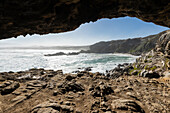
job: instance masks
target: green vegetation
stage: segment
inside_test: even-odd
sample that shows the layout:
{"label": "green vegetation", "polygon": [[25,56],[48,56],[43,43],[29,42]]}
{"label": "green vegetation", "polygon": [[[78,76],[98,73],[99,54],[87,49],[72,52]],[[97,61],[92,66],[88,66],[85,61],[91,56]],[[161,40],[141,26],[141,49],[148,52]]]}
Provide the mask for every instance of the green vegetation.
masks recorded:
{"label": "green vegetation", "polygon": [[141,71],[139,68],[139,65],[137,65],[137,67],[134,65],[136,64],[133,65],[134,69],[132,69],[128,72],[131,74],[136,70],[138,73],[135,75],[139,75]]}
{"label": "green vegetation", "polygon": [[153,66],[150,70],[154,71],[157,67],[155,66]]}
{"label": "green vegetation", "polygon": [[154,71],[157,67],[155,66],[151,67],[151,68],[147,65],[143,68],[146,70],[150,70]]}
{"label": "green vegetation", "polygon": [[165,69],[169,68],[168,67],[167,63],[168,64],[170,62],[168,58],[166,58],[165,61]]}
{"label": "green vegetation", "polygon": [[145,70],[149,70],[149,66],[147,64],[144,68]]}
{"label": "green vegetation", "polygon": [[153,56],[148,56],[148,58],[151,58]]}

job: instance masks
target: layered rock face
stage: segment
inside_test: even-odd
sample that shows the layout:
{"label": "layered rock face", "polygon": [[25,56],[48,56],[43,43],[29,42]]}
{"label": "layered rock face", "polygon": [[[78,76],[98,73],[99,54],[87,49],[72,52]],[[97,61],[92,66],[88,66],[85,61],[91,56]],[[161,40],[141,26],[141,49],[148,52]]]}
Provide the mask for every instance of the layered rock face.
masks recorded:
{"label": "layered rock face", "polygon": [[129,16],[132,17],[136,17],[145,21],[149,22],[153,22],[156,24],[165,26],[170,27],[170,4],[169,0],[158,0],[160,1],[152,0],[96,0],[41,0],[35,1],[29,0],[25,1],[21,0],[1,0],[0,3],[0,39],[4,39],[12,37],[16,37],[20,35],[35,34],[39,34],[58,33],[67,31],[71,31],[77,28],[81,24],[86,22],[95,21],[102,18],[113,18]]}

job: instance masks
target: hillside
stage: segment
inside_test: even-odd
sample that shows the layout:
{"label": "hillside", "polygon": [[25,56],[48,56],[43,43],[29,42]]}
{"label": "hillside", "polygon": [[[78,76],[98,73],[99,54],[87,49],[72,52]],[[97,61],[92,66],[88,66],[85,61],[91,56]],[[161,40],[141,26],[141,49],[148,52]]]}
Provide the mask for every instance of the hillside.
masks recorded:
{"label": "hillside", "polygon": [[122,40],[115,40],[104,42],[99,42],[90,46],[90,50],[85,52],[94,53],[129,53],[135,55],[142,55],[140,54],[145,53],[149,51],[155,47],[157,41],[161,35],[165,32],[167,32],[165,31],[163,32],[162,32],[158,34],[152,35],[145,37],[141,38],[137,38]]}

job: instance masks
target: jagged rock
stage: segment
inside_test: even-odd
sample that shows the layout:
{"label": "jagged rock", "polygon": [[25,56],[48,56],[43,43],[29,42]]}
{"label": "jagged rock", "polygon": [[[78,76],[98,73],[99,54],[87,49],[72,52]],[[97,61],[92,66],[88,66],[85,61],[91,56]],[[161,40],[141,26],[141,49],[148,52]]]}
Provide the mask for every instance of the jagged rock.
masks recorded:
{"label": "jagged rock", "polygon": [[148,72],[149,71],[145,71],[145,73],[142,73],[143,77],[154,78],[159,78],[160,76],[158,73],[150,71]]}
{"label": "jagged rock", "polygon": [[138,73],[138,72],[139,71],[135,70],[130,74],[135,75],[139,74]]}
{"label": "jagged rock", "polygon": [[0,87],[1,89],[6,87],[7,85],[3,83],[1,85],[0,83]]}
{"label": "jagged rock", "polygon": [[80,91],[84,91],[85,89],[81,84],[72,82],[67,82],[69,83],[63,84],[60,86],[57,87],[60,88],[61,92],[63,93],[71,91],[76,92]]}
{"label": "jagged rock", "polygon": [[116,99],[118,100],[113,100],[111,106],[113,110],[119,110],[123,111],[136,112],[145,113],[145,112],[141,107],[141,106],[134,101],[133,100],[125,99]]}
{"label": "jagged rock", "polygon": [[114,92],[113,90],[109,85],[105,84],[101,84],[97,86],[96,85],[93,91],[92,89],[92,94],[91,92],[92,96],[97,97],[101,97],[105,95],[108,95]]}
{"label": "jagged rock", "polygon": [[71,80],[76,78],[76,76],[71,75],[67,75],[66,78],[66,80],[71,81]]}
{"label": "jagged rock", "polygon": [[81,72],[77,74],[78,77],[82,77],[84,74],[85,73],[81,73]]}
{"label": "jagged rock", "polygon": [[17,89],[20,85],[18,82],[14,82],[14,83],[6,87],[1,90],[1,95],[4,95],[12,93],[13,91]]}
{"label": "jagged rock", "polygon": [[83,70],[85,71],[92,71],[92,68],[91,70],[92,67],[88,67]]}
{"label": "jagged rock", "polygon": [[6,79],[1,76],[0,77],[0,82],[2,82],[6,80]]}
{"label": "jagged rock", "polygon": [[13,82],[14,81],[6,81],[4,84],[7,86],[11,85]]}
{"label": "jagged rock", "polygon": [[[129,0],[131,1],[123,0],[113,0],[109,1],[99,0],[95,1],[87,0],[86,1],[80,0],[74,0],[70,1],[66,0],[56,1],[50,1],[44,0],[32,2],[31,0],[25,1],[16,0],[14,1],[2,1],[0,7],[0,12],[1,10],[0,17],[1,15],[0,22],[0,39],[3,39],[12,37],[16,37],[20,35],[35,34],[40,34],[57,33],[62,32],[71,31],[79,27],[83,23],[92,21],[96,21],[102,18],[113,18],[129,16],[132,17],[136,17],[145,21],[150,22],[169,27],[170,26],[169,21],[169,0],[157,1],[139,1]],[[36,8],[38,7],[44,7],[42,8]]]}

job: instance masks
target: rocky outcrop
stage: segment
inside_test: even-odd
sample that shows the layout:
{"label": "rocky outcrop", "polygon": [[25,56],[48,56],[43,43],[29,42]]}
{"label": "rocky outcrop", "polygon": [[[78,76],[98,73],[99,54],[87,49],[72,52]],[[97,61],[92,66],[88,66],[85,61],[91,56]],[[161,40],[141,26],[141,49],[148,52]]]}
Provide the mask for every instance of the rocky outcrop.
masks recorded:
{"label": "rocky outcrop", "polygon": [[155,48],[157,42],[161,35],[165,33],[167,31],[164,31],[158,34],[152,35],[146,37],[140,38],[135,38],[123,40],[116,40],[104,42],[99,42],[90,46],[90,50],[86,51],[82,51],[82,52],[95,53],[127,53],[135,55],[141,55],[143,53],[149,52],[151,50]]}
{"label": "rocky outcrop", "polygon": [[106,76],[112,78],[117,78],[123,75],[135,75],[150,78],[159,78],[161,77],[170,78],[170,30],[168,30],[163,32],[158,35],[156,35],[157,41],[155,48],[148,52],[144,54],[144,53],[138,58],[135,60],[137,61],[132,64],[124,63],[125,64],[120,64],[115,68],[111,70],[107,71],[106,72]]}
{"label": "rocky outcrop", "polygon": [[[133,68],[130,72],[130,74],[132,74],[137,75],[145,77],[154,78],[165,77],[169,78],[170,76],[170,30],[163,32],[163,34],[161,34],[158,40],[155,48],[149,52],[145,54],[144,54],[139,58],[136,61],[133,65],[134,70]],[[134,73],[135,72],[137,73]]]}
{"label": "rocky outcrop", "polygon": [[[132,76],[121,76],[118,78],[113,79],[104,75],[100,73],[91,73],[87,71],[83,71],[77,74],[62,74],[61,70],[57,71],[49,70],[35,69],[31,69],[31,70],[14,73],[4,73],[9,76],[3,76],[2,72],[0,74],[4,79],[6,81],[0,81],[0,89],[10,86],[15,83],[20,84],[13,92],[8,92],[8,95],[0,95],[0,112],[5,113],[104,113],[125,112],[148,113],[163,112],[167,113],[170,112],[169,105],[169,91],[170,83],[168,79],[150,79],[142,77]],[[24,79],[24,73],[31,73],[30,79]],[[13,80],[7,80],[10,75],[15,76]],[[35,80],[35,76],[37,77]],[[20,77],[20,79],[16,78]]]}
{"label": "rocky outcrop", "polygon": [[102,18],[115,18],[128,16],[132,17],[136,17],[147,22],[153,22],[156,24],[165,26],[170,27],[169,16],[170,18],[170,4],[169,0],[161,0],[157,1],[149,0],[107,0],[70,0],[72,1],[66,0],[41,0],[35,1],[29,0],[25,1],[17,0],[2,0],[0,3],[0,39],[4,39],[12,37],[16,37],[20,35],[35,34],[39,34],[58,33],[67,31],[71,31],[79,27],[81,24],[92,21],[96,21]]}
{"label": "rocky outcrop", "polygon": [[68,55],[77,55],[81,53],[77,52],[73,52],[69,53],[60,52],[52,54],[47,54],[43,56],[55,56]]}

